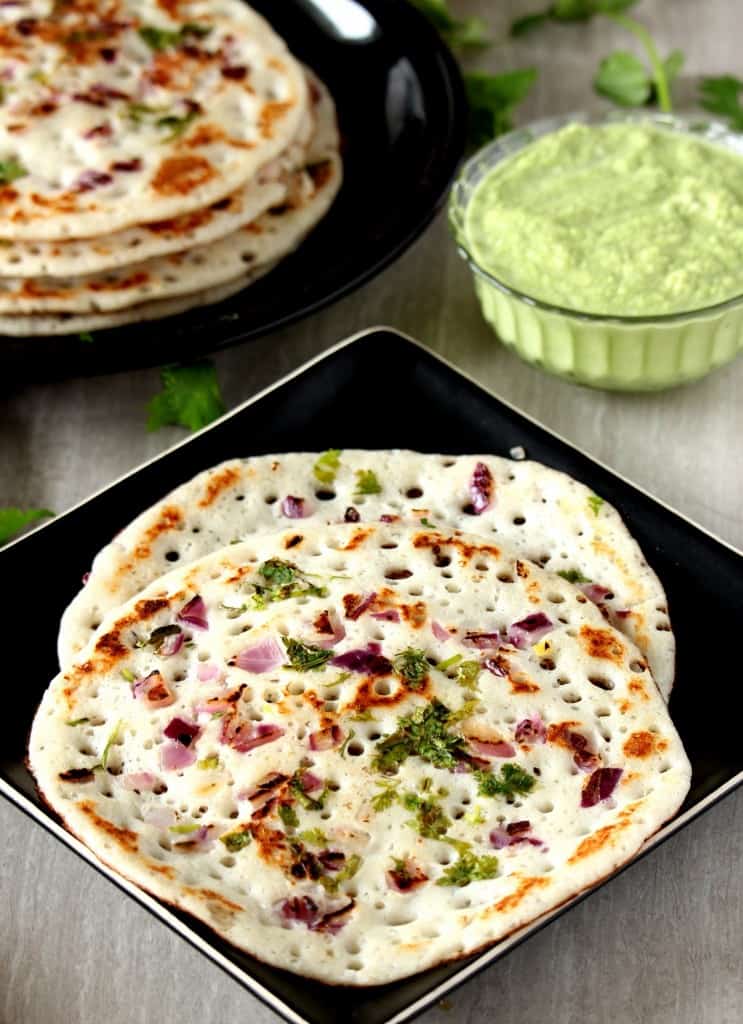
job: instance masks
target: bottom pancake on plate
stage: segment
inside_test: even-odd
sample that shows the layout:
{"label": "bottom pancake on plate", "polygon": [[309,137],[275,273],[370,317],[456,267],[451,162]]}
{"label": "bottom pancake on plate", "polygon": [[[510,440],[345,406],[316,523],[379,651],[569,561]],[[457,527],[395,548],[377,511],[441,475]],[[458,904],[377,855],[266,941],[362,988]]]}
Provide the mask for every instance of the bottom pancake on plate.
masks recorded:
{"label": "bottom pancake on plate", "polygon": [[203,920],[229,941],[268,963],[330,983],[365,985],[389,982],[490,944],[599,881],[629,858],[678,808],[688,790],[691,766],[640,653],[575,586],[475,536],[388,524],[311,526],[236,543],[160,579],[108,617],[75,664],[51,683],[34,720],[28,759],[41,791],[69,828],[106,863],[144,888]]}

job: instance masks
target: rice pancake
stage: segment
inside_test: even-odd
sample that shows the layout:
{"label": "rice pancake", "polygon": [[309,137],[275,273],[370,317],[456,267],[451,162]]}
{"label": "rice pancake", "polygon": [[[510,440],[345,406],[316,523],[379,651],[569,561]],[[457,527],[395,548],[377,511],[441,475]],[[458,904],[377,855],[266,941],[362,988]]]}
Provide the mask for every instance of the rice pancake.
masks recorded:
{"label": "rice pancake", "polygon": [[306,79],[301,67],[265,21],[239,0],[111,0],[100,5],[86,0],[37,0],[31,5],[4,5],[0,13],[0,70],[5,98],[0,110],[1,238],[57,239],[99,236],[140,223],[144,210],[152,221],[181,216],[230,195],[285,149],[297,132],[308,105]]}
{"label": "rice pancake", "polygon": [[318,162],[329,154],[337,154],[339,147],[334,104],[323,84],[308,70],[312,103],[302,121],[298,134],[285,151],[258,171],[256,176],[236,191],[203,208],[172,218],[141,224],[95,239],[43,240],[6,240],[0,247],[0,276],[23,277],[65,277],[96,273],[212,242],[251,222],[271,207],[279,205],[286,198],[293,173],[308,163]]}
{"label": "rice pancake", "polygon": [[174,560],[192,561],[237,539],[286,525],[290,517],[301,517],[303,525],[355,518],[367,522],[391,517],[474,531],[579,584],[616,627],[634,641],[646,657],[663,696],[668,699],[674,680],[675,646],[662,585],[617,512],[609,503],[566,475],[533,461],[517,461],[486,455],[448,456],[402,451],[345,451],[320,456],[309,453],[264,456],[226,462],[197,475],[137,517],[96,557],[87,582],[63,615],[59,640],[60,663],[64,668],[85,645],[104,615],[174,566]]}
{"label": "rice pancake", "polygon": [[28,758],[42,793],[64,822],[103,862],[162,899],[198,917],[231,943],[269,963],[325,982],[358,985],[383,984],[487,946],[588,888],[627,861],[680,806],[689,786],[690,764],[640,653],[574,585],[500,549],[500,539],[382,523],[315,526],[299,521],[281,533],[256,535],[164,576],[107,618],[80,658],[50,685],[34,721]]}

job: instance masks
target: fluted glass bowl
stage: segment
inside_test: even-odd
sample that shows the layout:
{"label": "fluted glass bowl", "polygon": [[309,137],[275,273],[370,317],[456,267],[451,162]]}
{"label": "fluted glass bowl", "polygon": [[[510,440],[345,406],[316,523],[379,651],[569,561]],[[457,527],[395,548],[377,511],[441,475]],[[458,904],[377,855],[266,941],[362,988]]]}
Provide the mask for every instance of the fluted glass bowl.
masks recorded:
{"label": "fluted glass bowl", "polygon": [[[512,288],[483,269],[470,253],[464,231],[465,210],[478,184],[493,168],[540,137],[575,122],[594,124],[643,121],[727,147],[743,156],[743,135],[732,132],[720,123],[702,117],[616,111],[604,115],[577,114],[538,121],[510,133],[483,147],[464,165],[450,195],[449,218],[461,256],[469,263],[484,317],[504,344],[514,349],[524,360],[553,374],[593,387],[631,391],[665,389],[698,379],[733,359],[743,348],[743,295],[706,308],[667,315],[644,317],[601,316],[563,308],[539,300]],[[743,255],[740,274],[743,283]]]}

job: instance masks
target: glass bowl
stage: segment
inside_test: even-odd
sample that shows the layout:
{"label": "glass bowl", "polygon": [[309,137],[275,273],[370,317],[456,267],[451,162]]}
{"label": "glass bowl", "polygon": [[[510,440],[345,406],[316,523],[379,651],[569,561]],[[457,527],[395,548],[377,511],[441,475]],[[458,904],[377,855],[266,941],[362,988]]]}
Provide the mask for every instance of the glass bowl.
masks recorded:
{"label": "glass bowl", "polygon": [[743,156],[743,136],[730,131],[722,124],[702,117],[614,111],[602,115],[582,113],[542,120],[504,135],[477,152],[464,166],[452,190],[449,207],[450,222],[460,253],[473,271],[474,283],[484,316],[500,340],[526,361],[551,373],[585,385],[607,389],[637,391],[669,388],[700,378],[734,358],[743,348],[743,295],[703,309],[648,317],[600,316],[552,305],[523,293],[501,281],[481,267],[469,252],[464,231],[464,213],[478,183],[493,168],[538,138],[575,122],[598,124],[641,121],[722,145]]}

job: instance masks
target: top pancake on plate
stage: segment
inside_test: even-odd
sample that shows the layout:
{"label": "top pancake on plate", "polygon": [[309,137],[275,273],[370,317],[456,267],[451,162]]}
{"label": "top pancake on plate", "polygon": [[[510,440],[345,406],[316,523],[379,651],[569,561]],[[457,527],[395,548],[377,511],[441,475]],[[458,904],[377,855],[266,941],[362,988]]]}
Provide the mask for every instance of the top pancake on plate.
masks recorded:
{"label": "top pancake on plate", "polygon": [[678,808],[689,787],[690,767],[671,719],[636,648],[604,620],[599,609],[569,582],[505,551],[498,539],[383,523],[307,527],[301,521],[281,533],[254,535],[167,575],[109,616],[77,662],[50,685],[34,721],[29,760],[42,792],[69,827],[105,862],[149,891],[197,916],[232,943],[271,963],[330,983],[382,984],[488,945],[596,883],[631,857]]}
{"label": "top pancake on plate", "polygon": [[674,680],[675,645],[668,619],[663,588],[617,511],[579,482],[540,463],[487,456],[443,456],[404,451],[344,451],[318,462],[318,454],[298,453],[233,460],[204,471],[143,512],[97,555],[87,583],[63,615],[58,650],[63,669],[85,644],[104,615],[179,562],[190,561],[254,533],[286,525],[289,516],[301,516],[303,522],[339,522],[352,515],[369,522],[392,516],[441,526],[448,525],[496,538],[531,560],[580,584],[616,626],[633,640],[647,658],[661,692],[667,700]]}
{"label": "top pancake on plate", "polygon": [[234,191],[289,145],[307,108],[307,87],[304,72],[266,22],[239,0],[109,0],[103,4],[82,0],[34,0],[33,4],[0,7],[0,70],[5,97],[0,109],[0,173],[2,204],[0,237],[39,239],[95,236],[141,222],[145,210],[149,219],[165,219],[205,206]]}

